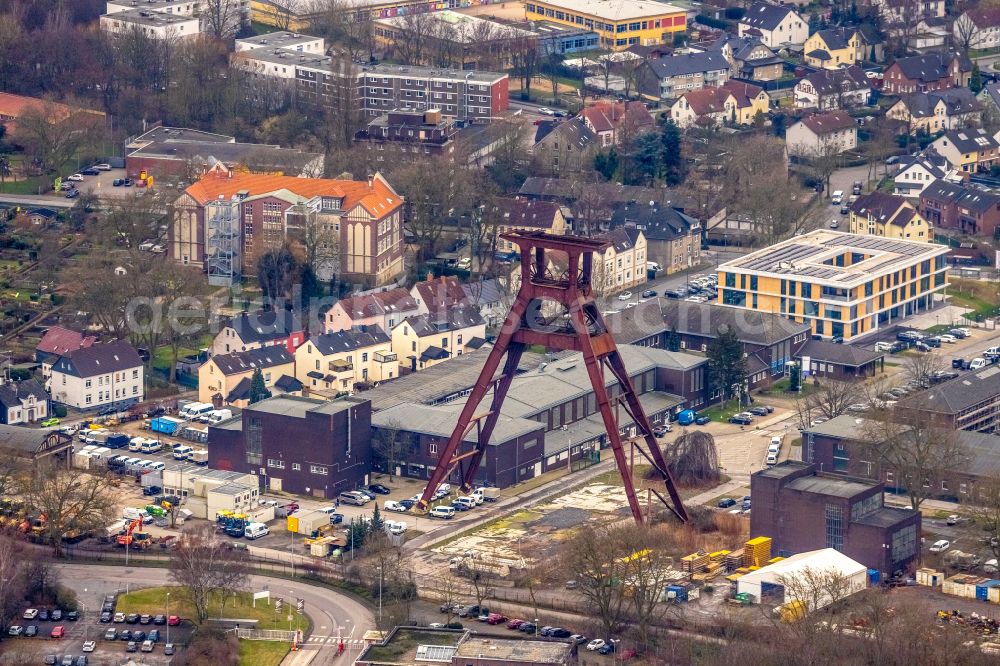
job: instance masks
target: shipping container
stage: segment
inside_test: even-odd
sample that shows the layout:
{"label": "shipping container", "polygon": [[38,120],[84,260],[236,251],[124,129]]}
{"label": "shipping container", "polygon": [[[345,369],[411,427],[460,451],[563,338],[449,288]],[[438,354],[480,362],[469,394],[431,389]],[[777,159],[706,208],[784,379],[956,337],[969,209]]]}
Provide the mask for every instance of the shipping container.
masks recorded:
{"label": "shipping container", "polygon": [[928,568],[921,568],[916,571],[916,581],[918,585],[936,587],[941,585],[944,579],[944,573]]}
{"label": "shipping container", "polygon": [[173,436],[186,421],[179,419],[165,416],[153,419],[150,423],[150,429],[154,432],[158,432]]}
{"label": "shipping container", "polygon": [[[328,514],[321,511],[314,511],[297,517],[297,526],[296,533],[304,535],[310,535],[317,531],[322,526],[330,525],[330,518]],[[296,516],[290,516],[289,524],[291,521]]]}
{"label": "shipping container", "polygon": [[976,585],[976,600],[987,601],[989,600],[989,590],[992,588],[1000,587],[1000,581],[996,580],[988,580]]}

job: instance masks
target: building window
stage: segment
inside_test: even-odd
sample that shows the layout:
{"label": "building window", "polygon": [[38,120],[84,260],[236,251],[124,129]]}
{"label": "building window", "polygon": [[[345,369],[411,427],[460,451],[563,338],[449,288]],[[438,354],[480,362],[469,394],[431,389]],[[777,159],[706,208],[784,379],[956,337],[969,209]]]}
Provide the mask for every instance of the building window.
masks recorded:
{"label": "building window", "polygon": [[910,558],[914,556],[916,552],[916,548],[917,538],[915,525],[910,525],[903,528],[892,535],[891,557],[894,564]]}
{"label": "building window", "polygon": [[827,504],[825,508],[826,536],[826,547],[833,548],[839,550],[843,549],[844,523],[843,507],[836,504]]}
{"label": "building window", "polygon": [[271,468],[280,469],[285,469],[285,464],[283,460],[269,459],[267,461],[267,467]]}
{"label": "building window", "polygon": [[429,444],[429,454],[432,455],[437,455],[439,451],[438,448],[438,444],[433,442]]}
{"label": "building window", "polygon": [[328,471],[327,467],[323,466],[315,465],[310,465],[310,472],[314,474],[321,475],[327,475]]}
{"label": "building window", "polygon": [[292,470],[295,471],[301,471],[301,464],[299,463],[292,463]]}

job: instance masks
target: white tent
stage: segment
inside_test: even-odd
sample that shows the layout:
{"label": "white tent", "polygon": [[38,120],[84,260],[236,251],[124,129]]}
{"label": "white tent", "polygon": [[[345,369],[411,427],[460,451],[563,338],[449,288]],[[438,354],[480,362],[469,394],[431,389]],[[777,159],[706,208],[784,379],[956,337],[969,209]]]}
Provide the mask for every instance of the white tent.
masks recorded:
{"label": "white tent", "polygon": [[779,605],[797,600],[805,603],[809,610],[816,610],[862,590],[867,586],[867,567],[831,548],[797,554],[742,576],[737,580],[737,592],[750,594],[759,602],[765,595]]}

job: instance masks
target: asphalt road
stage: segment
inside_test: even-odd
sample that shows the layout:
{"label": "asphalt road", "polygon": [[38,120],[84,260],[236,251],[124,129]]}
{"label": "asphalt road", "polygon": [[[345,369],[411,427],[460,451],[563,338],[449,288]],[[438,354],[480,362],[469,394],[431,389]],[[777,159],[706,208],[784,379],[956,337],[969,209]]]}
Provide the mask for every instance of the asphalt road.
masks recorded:
{"label": "asphalt road", "polygon": [[[320,665],[349,663],[349,654],[337,657],[338,636],[342,636],[357,657],[361,637],[367,629],[374,627],[374,617],[370,610],[355,599],[324,588],[316,587],[301,582],[260,576],[251,576],[252,589],[256,591],[269,590],[273,597],[282,597],[288,605],[295,597],[305,600],[305,614],[312,620],[313,630],[303,649],[303,659],[295,663],[310,663]],[[168,570],[155,568],[58,564],[62,582],[76,590],[80,599],[88,609],[99,607],[104,595],[126,590],[131,587],[147,587],[171,584]]]}

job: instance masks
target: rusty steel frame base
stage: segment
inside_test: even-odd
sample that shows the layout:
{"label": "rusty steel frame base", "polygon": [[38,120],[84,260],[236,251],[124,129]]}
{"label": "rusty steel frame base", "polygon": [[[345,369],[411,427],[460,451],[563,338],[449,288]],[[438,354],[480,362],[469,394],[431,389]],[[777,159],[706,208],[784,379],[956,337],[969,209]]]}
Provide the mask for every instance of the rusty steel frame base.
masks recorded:
{"label": "rusty steel frame base", "polygon": [[[462,493],[470,490],[524,350],[528,346],[538,344],[552,349],[581,351],[607,432],[614,458],[622,478],[630,509],[636,522],[642,524],[644,519],[623,447],[614,407],[620,406],[631,416],[649,451],[638,449],[660,476],[669,495],[669,501],[656,489],[649,490],[684,523],[688,515],[636,394],[617,348],[592,297],[591,280],[594,253],[609,246],[606,240],[557,236],[540,232],[511,232],[500,236],[519,246],[521,257],[521,285],[504,325],[462,410],[452,434],[416,507],[417,511],[426,511],[437,487],[457,469],[460,475]],[[534,305],[546,299],[566,307],[571,328],[543,317]],[[567,273],[556,276],[550,275],[548,251],[563,253],[569,261]],[[618,395],[610,398],[605,383],[605,370],[609,370],[619,385]],[[462,442],[474,428],[477,434],[471,451],[459,452]],[[488,411],[477,413],[480,404],[492,389],[493,395]],[[501,359],[506,355],[503,371],[496,375]]]}

